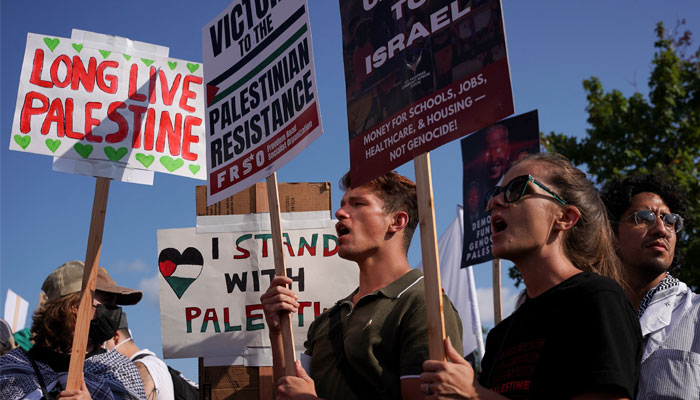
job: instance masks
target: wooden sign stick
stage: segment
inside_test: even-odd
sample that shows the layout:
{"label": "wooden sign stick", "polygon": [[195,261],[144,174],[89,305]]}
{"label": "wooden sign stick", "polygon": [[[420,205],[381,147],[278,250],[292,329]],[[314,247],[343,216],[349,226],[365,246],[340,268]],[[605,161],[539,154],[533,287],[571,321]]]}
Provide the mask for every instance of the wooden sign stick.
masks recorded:
{"label": "wooden sign stick", "polygon": [[89,331],[89,327],[92,316],[92,303],[96,284],[98,268],[110,182],[110,178],[97,177],[94,200],[86,253],[81,295],[74,335],[66,387],[67,390],[79,390],[83,379],[83,370]]}
{"label": "wooden sign stick", "polygon": [[[266,178],[270,217],[274,259],[276,276],[286,276],[286,265],[283,252],[281,218],[278,189],[277,184],[276,171]],[[295,351],[291,321],[291,316],[289,312],[283,312],[280,316],[283,343],[282,354],[274,354],[276,346],[272,346],[273,352],[273,364],[276,377],[287,376],[296,376],[295,369]],[[282,362],[284,367],[282,372],[282,365],[279,363]]]}
{"label": "wooden sign stick", "polygon": [[502,318],[501,291],[501,261],[499,258],[495,258],[492,262],[493,295],[494,309],[494,326],[501,322]]}
{"label": "wooden sign stick", "polygon": [[416,180],[423,268],[428,329],[429,335],[429,351],[430,359],[444,361],[445,359],[444,344],[445,332],[441,282],[437,243],[431,175],[429,153],[425,153],[414,158],[414,164]]}

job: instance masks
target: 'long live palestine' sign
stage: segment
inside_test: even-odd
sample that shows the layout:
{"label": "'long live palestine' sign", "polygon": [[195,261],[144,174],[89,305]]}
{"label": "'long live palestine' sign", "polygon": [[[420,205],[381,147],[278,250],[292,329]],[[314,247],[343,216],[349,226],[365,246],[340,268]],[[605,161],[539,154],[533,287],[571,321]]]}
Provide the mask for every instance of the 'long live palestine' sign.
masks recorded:
{"label": "'long live palestine' sign", "polygon": [[203,28],[203,55],[207,96],[207,143],[208,203],[212,204],[234,194],[273,173],[293,158],[322,133],[315,78],[307,5],[305,0],[264,0],[260,1],[238,0]]}
{"label": "'long live palestine' sign", "polygon": [[204,179],[204,108],[201,64],[186,61],[159,57],[145,58],[89,47],[83,43],[69,39],[29,33],[28,36],[18,92],[10,149],[67,158],[110,161],[125,166]]}

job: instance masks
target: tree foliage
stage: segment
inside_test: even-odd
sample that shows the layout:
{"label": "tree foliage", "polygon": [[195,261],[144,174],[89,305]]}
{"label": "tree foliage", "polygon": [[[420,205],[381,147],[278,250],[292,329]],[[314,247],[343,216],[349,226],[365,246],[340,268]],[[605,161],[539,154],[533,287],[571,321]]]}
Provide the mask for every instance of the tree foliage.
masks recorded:
{"label": "tree foliage", "polygon": [[562,134],[553,133],[543,136],[543,141],[548,150],[563,154],[578,166],[585,166],[591,178],[598,184],[615,177],[623,177],[639,173],[660,172],[672,179],[686,191],[688,203],[688,219],[676,250],[684,261],[678,277],[696,290],[700,287],[700,186],[699,182],[700,156],[700,48],[692,51],[691,32],[683,29],[685,22],[680,20],[672,32],[668,32],[660,22],[656,27],[655,52],[648,84],[649,92],[647,97],[638,92],[627,98],[618,90],[605,92],[600,81],[594,77],[583,81],[583,85],[587,93],[588,128],[586,137],[580,139]]}

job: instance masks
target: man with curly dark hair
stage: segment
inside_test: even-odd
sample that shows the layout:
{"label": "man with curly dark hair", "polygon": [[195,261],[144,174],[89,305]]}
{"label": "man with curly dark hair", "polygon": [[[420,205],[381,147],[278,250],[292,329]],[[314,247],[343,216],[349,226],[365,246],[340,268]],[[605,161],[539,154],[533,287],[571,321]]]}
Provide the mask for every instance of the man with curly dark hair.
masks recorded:
{"label": "man with curly dark hair", "polygon": [[676,253],[678,235],[682,232],[686,208],[683,190],[659,175],[648,174],[609,181],[603,188],[601,196],[609,211],[611,223],[617,239],[617,250],[624,267],[627,295],[637,310],[644,339],[644,345],[637,398],[697,398],[700,387],[700,295],[696,294],[684,283],[673,277],[668,271],[681,266]]}

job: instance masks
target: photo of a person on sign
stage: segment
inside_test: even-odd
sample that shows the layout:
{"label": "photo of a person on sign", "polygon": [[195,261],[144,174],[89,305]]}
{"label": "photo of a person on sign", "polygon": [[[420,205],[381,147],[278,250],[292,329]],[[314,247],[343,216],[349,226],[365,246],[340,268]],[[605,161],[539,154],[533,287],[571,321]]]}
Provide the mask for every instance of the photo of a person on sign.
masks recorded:
{"label": "photo of a person on sign", "polygon": [[489,181],[489,186],[495,186],[500,180],[509,166],[510,151],[508,141],[508,130],[504,125],[496,124],[487,128],[484,135],[486,147],[484,155],[485,159],[486,171]]}

